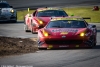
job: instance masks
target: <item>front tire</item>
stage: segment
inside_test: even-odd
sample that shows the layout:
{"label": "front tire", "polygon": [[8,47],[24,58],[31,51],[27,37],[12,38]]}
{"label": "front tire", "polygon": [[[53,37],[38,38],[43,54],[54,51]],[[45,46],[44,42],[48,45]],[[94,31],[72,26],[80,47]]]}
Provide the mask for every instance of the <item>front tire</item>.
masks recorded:
{"label": "front tire", "polygon": [[28,25],[25,24],[24,27],[25,32],[29,32],[31,30],[28,29]]}
{"label": "front tire", "polygon": [[92,44],[91,42],[92,45],[91,46],[92,48],[96,46],[96,42],[94,37],[90,37],[92,38]]}
{"label": "front tire", "polygon": [[33,24],[31,20],[31,32],[32,34],[36,34],[36,30],[35,32],[34,27],[36,26],[34,23]]}

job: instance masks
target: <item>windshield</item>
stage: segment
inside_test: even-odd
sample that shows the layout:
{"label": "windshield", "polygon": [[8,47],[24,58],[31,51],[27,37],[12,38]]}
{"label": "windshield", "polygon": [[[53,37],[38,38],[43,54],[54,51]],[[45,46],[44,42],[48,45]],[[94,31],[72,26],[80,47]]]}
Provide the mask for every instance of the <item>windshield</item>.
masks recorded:
{"label": "windshield", "polygon": [[59,10],[48,10],[44,11],[41,11],[37,13],[37,17],[57,17],[68,16],[65,11]]}
{"label": "windshield", "polygon": [[6,3],[0,3],[0,8],[10,8],[10,5]]}
{"label": "windshield", "polygon": [[49,22],[49,23],[46,28],[85,28],[86,26],[84,21],[72,20],[59,20],[57,21],[53,21]]}

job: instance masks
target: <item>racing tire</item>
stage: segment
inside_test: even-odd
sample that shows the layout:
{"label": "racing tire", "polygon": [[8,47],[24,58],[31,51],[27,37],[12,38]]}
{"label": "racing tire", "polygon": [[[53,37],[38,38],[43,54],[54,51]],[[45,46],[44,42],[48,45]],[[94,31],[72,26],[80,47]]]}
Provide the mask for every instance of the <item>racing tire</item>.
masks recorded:
{"label": "racing tire", "polygon": [[37,34],[37,32],[35,32],[32,28],[32,32],[31,30],[32,34]]}
{"label": "racing tire", "polygon": [[24,25],[24,28],[25,32],[30,32],[30,30],[29,30],[27,25]]}
{"label": "racing tire", "polygon": [[31,33],[34,34],[36,33],[32,27]]}
{"label": "racing tire", "polygon": [[95,39],[93,37],[93,40],[91,48],[95,47],[96,45]]}
{"label": "racing tire", "polygon": [[[33,27],[36,25],[33,23],[31,23],[31,32],[32,34],[36,34],[36,32],[35,32]],[[32,21],[31,20],[31,22],[32,22]]]}

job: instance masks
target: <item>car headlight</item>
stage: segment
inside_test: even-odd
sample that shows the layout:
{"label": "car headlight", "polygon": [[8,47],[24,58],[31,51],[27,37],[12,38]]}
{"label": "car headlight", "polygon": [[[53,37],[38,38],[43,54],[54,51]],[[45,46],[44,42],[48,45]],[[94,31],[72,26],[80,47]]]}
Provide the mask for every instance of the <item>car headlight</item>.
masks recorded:
{"label": "car headlight", "polygon": [[81,32],[83,33],[80,33],[80,36],[83,37],[85,36],[85,33]]}
{"label": "car headlight", "polygon": [[40,20],[39,23],[42,24],[43,24],[43,21]]}
{"label": "car headlight", "polygon": [[49,34],[47,31],[43,30],[43,34],[46,38],[47,36],[48,38]]}
{"label": "car headlight", "polygon": [[39,19],[37,19],[37,20],[40,25],[43,24],[43,21]]}
{"label": "car headlight", "polygon": [[9,12],[14,13],[14,10],[13,9]]}

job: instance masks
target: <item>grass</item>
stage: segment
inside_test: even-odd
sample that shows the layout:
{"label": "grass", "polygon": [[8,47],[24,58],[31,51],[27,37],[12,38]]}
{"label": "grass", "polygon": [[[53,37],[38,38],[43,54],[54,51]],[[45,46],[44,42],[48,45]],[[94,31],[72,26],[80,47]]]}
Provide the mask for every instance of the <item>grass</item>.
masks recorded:
{"label": "grass", "polygon": [[28,13],[33,13],[34,11],[35,10],[30,10],[30,12],[29,12],[26,10],[19,10],[21,11],[17,11],[17,19],[20,20],[24,20],[24,16]]}
{"label": "grass", "polygon": [[[100,10],[98,11],[92,11],[93,7],[69,7],[71,8],[66,7],[68,8],[63,8],[66,12],[66,13],[70,15],[74,14],[76,16],[86,17],[90,17],[91,19],[92,20],[87,19],[86,21],[88,22],[92,22],[96,23],[100,22]],[[18,18],[18,20],[23,20],[25,15],[29,12],[26,10],[22,10],[24,11],[19,11],[17,12]],[[30,10],[30,13],[34,12],[34,10]]]}

